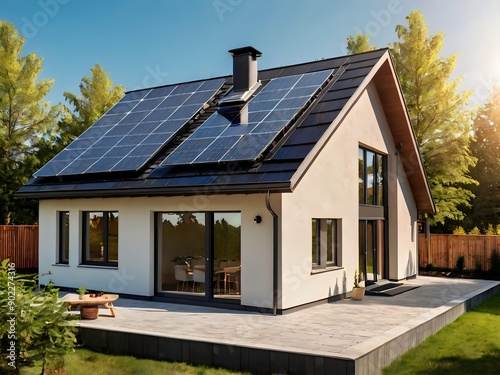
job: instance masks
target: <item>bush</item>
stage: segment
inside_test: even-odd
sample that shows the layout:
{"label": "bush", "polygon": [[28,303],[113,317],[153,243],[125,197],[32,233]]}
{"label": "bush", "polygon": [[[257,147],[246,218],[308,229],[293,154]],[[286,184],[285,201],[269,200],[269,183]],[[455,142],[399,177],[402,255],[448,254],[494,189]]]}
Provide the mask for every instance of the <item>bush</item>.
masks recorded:
{"label": "bush", "polygon": [[432,271],[434,269],[434,265],[432,263],[428,263],[425,267],[425,271]]}
{"label": "bush", "polygon": [[463,227],[459,226],[457,227],[453,230],[453,234],[458,235],[465,235],[466,233]]}
{"label": "bush", "polygon": [[465,259],[463,255],[459,256],[456,262],[455,269],[458,273],[463,273],[463,272],[465,268]]}
{"label": "bush", "polygon": [[0,345],[1,353],[8,353],[7,357],[3,354],[0,363],[0,372],[11,370],[19,370],[20,366],[32,364],[36,360],[42,360],[42,374],[46,368],[62,368],[64,364],[64,355],[73,350],[76,344],[76,327],[74,323],[79,316],[68,314],[67,304],[58,299],[58,290],[50,284],[42,291],[35,293],[36,284],[31,280],[25,279],[15,274],[15,265],[7,259],[0,263]]}
{"label": "bush", "polygon": [[481,233],[478,227],[477,226],[475,227],[469,231],[469,234],[472,235],[480,235]]}
{"label": "bush", "polygon": [[496,251],[498,250],[494,249],[491,258],[491,267],[490,271],[494,276],[499,277],[500,277],[500,254]]}
{"label": "bush", "polygon": [[488,226],[486,230],[485,231],[485,235],[496,235],[497,233],[496,234],[496,229],[494,228],[492,224],[488,224]]}
{"label": "bush", "polygon": [[475,273],[479,273],[479,274],[483,272],[482,268],[482,264],[480,259],[476,257],[475,262]]}

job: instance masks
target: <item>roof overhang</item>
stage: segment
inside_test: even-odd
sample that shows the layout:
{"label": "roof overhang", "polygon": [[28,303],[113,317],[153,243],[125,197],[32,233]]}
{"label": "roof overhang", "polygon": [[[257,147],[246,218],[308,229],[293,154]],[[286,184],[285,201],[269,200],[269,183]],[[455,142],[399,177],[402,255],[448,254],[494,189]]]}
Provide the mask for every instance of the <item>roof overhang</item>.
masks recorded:
{"label": "roof overhang", "polygon": [[271,192],[272,193],[286,193],[291,192],[290,181],[284,182],[265,183],[245,184],[230,184],[198,185],[167,187],[146,187],[124,188],[121,189],[117,187],[110,189],[107,183],[103,183],[101,190],[95,183],[88,184],[82,183],[78,184],[78,190],[75,184],[61,185],[57,185],[57,190],[32,190],[26,187],[21,188],[16,194],[17,196],[28,199],[54,199],[101,198],[124,197],[141,197],[164,196],[183,196],[204,195],[255,194]]}

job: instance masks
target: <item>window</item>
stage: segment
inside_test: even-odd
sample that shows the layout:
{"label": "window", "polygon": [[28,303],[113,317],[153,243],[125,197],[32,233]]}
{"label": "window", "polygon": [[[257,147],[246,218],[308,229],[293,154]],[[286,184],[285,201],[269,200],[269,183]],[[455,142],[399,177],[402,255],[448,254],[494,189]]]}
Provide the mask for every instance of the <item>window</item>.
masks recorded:
{"label": "window", "polygon": [[384,177],[385,173],[385,157],[372,151],[360,147],[358,151],[358,170],[359,192],[359,204],[382,206],[384,205],[385,181]]}
{"label": "window", "polygon": [[93,211],[91,212],[83,212],[83,248],[82,264],[92,264],[108,266],[118,266],[118,212],[113,212],[107,211],[101,212]]}
{"label": "window", "polygon": [[69,212],[65,211],[59,211],[58,214],[58,262],[56,263],[63,264],[68,264],[69,260]]}
{"label": "window", "polygon": [[340,226],[340,219],[312,219],[312,262],[313,268],[322,268],[340,266],[340,257],[341,239],[340,235],[341,231]]}

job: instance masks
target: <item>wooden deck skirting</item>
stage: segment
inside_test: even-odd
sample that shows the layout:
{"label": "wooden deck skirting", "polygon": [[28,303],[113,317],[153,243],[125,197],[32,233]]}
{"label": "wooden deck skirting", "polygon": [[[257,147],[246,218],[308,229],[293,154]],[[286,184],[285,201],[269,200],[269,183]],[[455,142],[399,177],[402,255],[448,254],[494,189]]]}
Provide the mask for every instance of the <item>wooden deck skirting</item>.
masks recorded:
{"label": "wooden deck skirting", "polygon": [[460,235],[438,234],[430,234],[429,241],[429,247],[428,249],[425,234],[419,234],[419,266],[423,267],[431,263],[434,267],[449,268],[454,268],[459,257],[464,255],[465,263],[465,268],[473,270],[476,268],[476,263],[481,264],[482,270],[487,271],[491,269],[491,257],[494,249],[500,252],[500,235]]}
{"label": "wooden deck skirting", "polygon": [[38,225],[0,225],[0,260],[9,258],[11,262],[15,263],[16,269],[31,269],[38,268],[39,250],[39,230]]}

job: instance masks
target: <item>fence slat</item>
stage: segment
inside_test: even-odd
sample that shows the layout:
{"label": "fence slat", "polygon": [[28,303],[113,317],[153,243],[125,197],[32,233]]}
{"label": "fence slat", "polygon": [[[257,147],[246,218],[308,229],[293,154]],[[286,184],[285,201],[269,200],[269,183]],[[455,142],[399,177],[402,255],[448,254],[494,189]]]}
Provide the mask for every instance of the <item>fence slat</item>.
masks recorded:
{"label": "fence slat", "polygon": [[17,269],[38,268],[38,240],[38,225],[0,225],[0,260],[8,258],[15,263]]}
{"label": "fence slat", "polygon": [[494,250],[500,251],[500,235],[460,235],[438,234],[430,234],[429,248],[427,252],[425,234],[419,234],[419,266],[424,268],[427,264],[431,264],[436,267],[445,268],[455,268],[458,257],[464,256],[466,269],[475,269],[476,264],[480,264],[483,271],[489,271],[491,267],[491,257]]}

